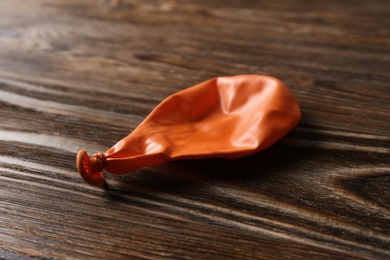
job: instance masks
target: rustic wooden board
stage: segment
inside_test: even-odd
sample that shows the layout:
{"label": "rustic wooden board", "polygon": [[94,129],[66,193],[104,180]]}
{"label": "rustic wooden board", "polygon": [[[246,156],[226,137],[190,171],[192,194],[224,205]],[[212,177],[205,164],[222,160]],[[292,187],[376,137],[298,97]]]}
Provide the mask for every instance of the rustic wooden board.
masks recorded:
{"label": "rustic wooden board", "polygon": [[[182,259],[297,259],[390,259],[390,1],[194,1],[155,1],[0,0],[0,258],[111,259],[129,258]],[[80,148],[92,153],[105,150],[132,131],[157,104],[170,94],[215,76],[235,74],[266,74],[279,78],[289,86],[302,106],[303,118],[298,127],[270,149],[247,158],[231,161],[216,159],[175,162],[141,169],[124,176],[107,175],[108,188],[104,189],[90,187],[76,174],[75,155]]]}

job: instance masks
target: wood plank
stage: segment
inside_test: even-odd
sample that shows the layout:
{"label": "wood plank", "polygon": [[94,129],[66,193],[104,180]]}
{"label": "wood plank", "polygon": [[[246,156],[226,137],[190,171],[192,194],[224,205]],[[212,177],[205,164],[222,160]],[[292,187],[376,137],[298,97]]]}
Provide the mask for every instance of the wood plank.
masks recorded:
{"label": "wood plank", "polygon": [[[299,258],[312,259],[386,259],[390,258],[390,7],[388,1],[214,1],[149,1],[3,0],[0,6],[0,258],[11,259],[48,258],[71,259],[269,259]],[[140,169],[123,176],[106,175],[108,187],[101,189],[87,186],[76,173],[75,156],[80,148],[92,153],[106,150],[133,130],[161,100],[173,93],[215,76],[236,74],[265,74],[279,78],[289,86],[302,107],[303,117],[298,127],[270,149],[246,158],[231,161],[216,159],[174,162]]]}

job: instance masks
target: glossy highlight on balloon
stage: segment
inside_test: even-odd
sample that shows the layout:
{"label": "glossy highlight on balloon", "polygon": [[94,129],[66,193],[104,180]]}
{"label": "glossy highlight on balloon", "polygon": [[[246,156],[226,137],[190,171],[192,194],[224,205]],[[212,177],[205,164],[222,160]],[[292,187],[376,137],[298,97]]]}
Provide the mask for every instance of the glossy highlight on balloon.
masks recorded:
{"label": "glossy highlight on balloon", "polygon": [[258,75],[239,75],[214,78],[173,94],[160,103],[135,130],[104,153],[97,153],[90,158],[85,150],[81,150],[77,157],[77,167],[80,174],[85,181],[92,185],[101,187],[104,183],[103,169],[111,173],[119,175],[128,173],[142,167],[165,163],[172,160],[187,159],[217,158],[234,159],[250,155],[270,147],[297,125],[301,117],[301,111],[295,98],[288,88],[279,80],[268,76]]}

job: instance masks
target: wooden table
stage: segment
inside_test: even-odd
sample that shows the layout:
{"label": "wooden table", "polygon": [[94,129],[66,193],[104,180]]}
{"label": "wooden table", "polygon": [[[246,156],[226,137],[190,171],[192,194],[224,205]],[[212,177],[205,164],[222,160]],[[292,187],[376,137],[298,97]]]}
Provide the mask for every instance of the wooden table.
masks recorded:
{"label": "wooden table", "polygon": [[[35,257],[46,259],[255,259],[390,259],[390,1],[251,1],[101,0],[91,1],[69,0],[1,0],[0,8],[0,259],[24,259]],[[277,77],[289,86],[301,105],[303,116],[298,127],[270,149],[246,158],[230,161],[219,159],[174,162],[140,169],[123,176],[106,175],[108,187],[104,189],[88,186],[76,172],[75,155],[80,148],[92,153],[106,150],[133,130],[161,100],[175,92],[216,76],[237,74],[263,74]]]}

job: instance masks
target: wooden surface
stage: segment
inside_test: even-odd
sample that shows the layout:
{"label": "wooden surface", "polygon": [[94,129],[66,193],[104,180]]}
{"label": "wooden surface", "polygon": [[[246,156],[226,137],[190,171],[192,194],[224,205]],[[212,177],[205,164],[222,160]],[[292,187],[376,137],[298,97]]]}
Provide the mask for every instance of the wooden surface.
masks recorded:
{"label": "wooden surface", "polygon": [[[390,259],[390,1],[207,1],[155,1],[0,0],[0,258],[11,259],[41,258],[46,259],[258,259]],[[289,86],[302,107],[303,117],[298,127],[270,149],[246,158],[232,161],[216,159],[174,162],[140,169],[125,176],[106,175],[108,189],[90,187],[76,174],[75,157],[78,149],[85,149],[90,153],[106,150],[133,130],[158,103],[170,94],[215,76],[235,74],[264,74],[279,78]]]}

